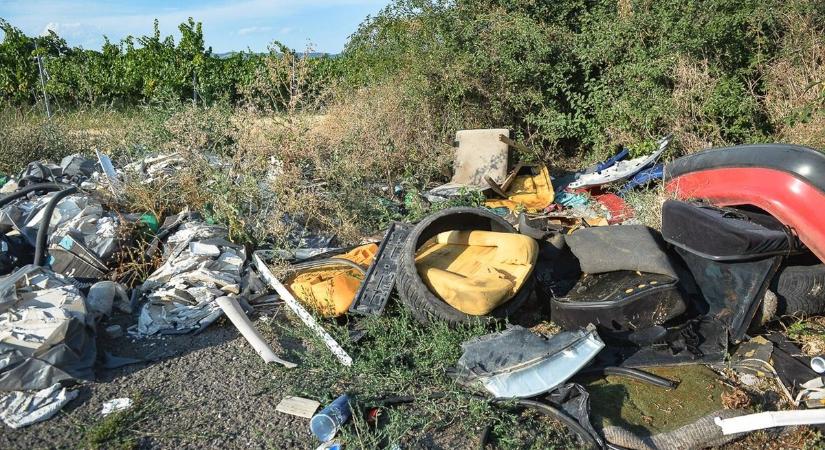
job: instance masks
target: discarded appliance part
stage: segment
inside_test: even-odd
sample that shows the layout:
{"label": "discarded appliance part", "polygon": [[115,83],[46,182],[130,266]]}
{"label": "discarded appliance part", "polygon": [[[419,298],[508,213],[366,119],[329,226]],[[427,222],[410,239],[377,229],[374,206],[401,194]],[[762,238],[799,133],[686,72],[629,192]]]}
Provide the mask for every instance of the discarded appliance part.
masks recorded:
{"label": "discarded appliance part", "polygon": [[643,225],[620,225],[622,226],[600,227],[580,229],[565,237],[565,241],[579,261],[583,273],[593,274],[623,270],[628,270],[665,275],[678,280],[677,272],[669,256],[664,250],[664,243],[658,231]]}
{"label": "discarded appliance part", "polygon": [[257,269],[266,282],[279,294],[289,308],[316,334],[322,339],[327,346],[343,365],[348,366],[352,366],[352,359],[342,347],[319,325],[308,311],[297,301],[289,290],[279,281],[273,275],[260,255],[262,251],[254,251],[253,258]]}
{"label": "discarded appliance part", "polygon": [[[458,230],[476,230],[511,233],[516,232],[507,221],[487,210],[479,208],[458,207],[442,210],[424,219],[411,230],[400,257],[400,263],[397,279],[397,288],[400,299],[418,321],[427,324],[434,320],[444,320],[453,325],[478,320],[478,316],[472,316],[460,311],[447,303],[430,290],[421,277],[416,262],[416,253],[428,240],[445,231]],[[508,316],[526,301],[533,289],[534,277],[530,276],[519,291],[511,298],[492,311],[488,316],[494,320]]]}
{"label": "discarded appliance part", "polygon": [[713,420],[721,428],[724,435],[748,432],[769,428],[788,426],[809,425],[825,424],[825,410],[819,409],[814,409],[810,410],[774,411],[757,413],[733,418],[723,419],[718,417]]}
{"label": "discarded appliance part", "polygon": [[309,419],[312,418],[320,405],[320,402],[310,399],[293,396],[285,396],[278,404],[276,407],[276,411],[295,416]]}
{"label": "discarded appliance part", "polygon": [[720,446],[737,438],[742,435],[723,435],[721,428],[714,423],[716,417],[732,418],[745,414],[742,410],[725,409],[702,416],[694,422],[683,426],[671,431],[650,435],[641,435],[623,426],[606,426],[602,431],[609,448],[641,450],[688,449],[696,449]]}
{"label": "discarded appliance part", "polygon": [[506,208],[513,212],[524,210],[531,212],[537,212],[543,210],[553,203],[555,195],[549,172],[546,166],[523,165],[519,169],[516,176],[503,194],[504,199],[488,199],[484,205],[489,208]]}
{"label": "discarded appliance part", "polygon": [[525,235],[477,230],[454,230],[440,233],[426,242],[416,253],[416,267],[419,275],[430,290],[449,305],[466,314],[474,316],[483,316],[514,296],[531,277],[538,254],[538,245],[535,240]]}
{"label": "discarded appliance part", "polygon": [[106,416],[110,414],[125,410],[133,406],[133,402],[131,398],[114,398],[116,399],[109,400],[103,403],[101,411],[101,416]]}
{"label": "discarded appliance part", "polygon": [[455,140],[458,144],[454,157],[453,177],[449,183],[432,189],[427,193],[429,197],[440,198],[446,198],[457,195],[462,191],[475,191],[487,189],[486,176],[497,182],[501,182],[507,177],[508,161],[508,145],[499,139],[500,135],[509,136],[509,129],[480,129],[478,130],[461,130],[456,132]]}
{"label": "discarded appliance part", "polygon": [[597,325],[599,331],[605,338],[625,336],[636,330],[641,330],[660,325],[686,311],[686,303],[678,284],[678,280],[665,275],[625,270],[591,275],[585,274],[566,296],[551,298],[551,314],[552,320],[566,330],[581,328],[590,323]]}
{"label": "discarded appliance part", "polygon": [[16,429],[49,419],[57,413],[66,404],[78,396],[78,391],[69,391],[58,382],[49,387],[36,392],[11,392],[0,400],[0,419],[12,429]]}
{"label": "discarded appliance part", "polygon": [[657,148],[652,154],[624,161],[620,161],[609,167],[603,170],[592,173],[581,174],[573,181],[567,185],[567,189],[577,189],[601,185],[625,179],[634,175],[655,162],[668,146],[673,136],[669,135],[658,141]]}
{"label": "discarded appliance part", "polygon": [[655,181],[661,180],[664,176],[664,164],[657,164],[649,168],[642,170],[633,176],[619,191],[619,195],[623,196],[638,187],[646,186]]}
{"label": "discarded appliance part", "polygon": [[261,336],[241,308],[236,300],[226,296],[222,296],[215,300],[217,304],[253,348],[266,363],[277,363],[289,368],[297,367],[297,364],[279,358]]}
{"label": "discarded appliance part", "polygon": [[820,374],[825,373],[825,359],[821,356],[817,356],[812,358],[811,357],[810,365],[812,369],[816,372]]}
{"label": "discarded appliance part", "polygon": [[537,334],[519,326],[513,326],[501,332],[478,337],[462,344],[463,353],[457,364],[455,376],[459,383],[470,386],[483,388],[497,398],[528,398],[553,389],[566,381],[589,363],[604,346],[594,329],[562,332],[551,336]]}
{"label": "discarded appliance part", "polygon": [[353,302],[349,309],[350,312],[361,314],[378,315],[382,314],[395,285],[400,259],[404,244],[413,226],[409,224],[394,221],[387,230],[372,264],[367,271]]}
{"label": "discarded appliance part", "polygon": [[825,220],[825,158],[822,152],[806,147],[784,144],[756,144],[706,150],[679,158],[668,164],[665,169],[666,189],[681,199],[702,198],[720,206],[752,205],[760,208],[794,230],[802,242],[818,256],[820,260],[825,261],[825,229],[821,225]]}
{"label": "discarded appliance part", "polygon": [[347,394],[343,394],[331,403],[325,407],[317,414],[312,417],[310,421],[310,429],[314,436],[322,442],[327,442],[333,439],[342,425],[350,419],[352,412],[349,402],[350,398]]}
{"label": "discarded appliance part", "polygon": [[302,262],[291,266],[295,271],[284,283],[301,303],[324,317],[336,317],[344,315],[353,303],[357,292],[363,281],[366,270],[373,262],[379,247],[374,242],[353,248],[347,252],[330,258]]}
{"label": "discarded appliance part", "polygon": [[28,264],[0,280],[0,296],[5,307],[0,317],[0,361],[4,361],[0,369],[0,390],[9,391],[44,389],[58,382],[93,378],[93,367],[97,352],[91,315],[87,310],[84,297],[71,280],[47,269]]}

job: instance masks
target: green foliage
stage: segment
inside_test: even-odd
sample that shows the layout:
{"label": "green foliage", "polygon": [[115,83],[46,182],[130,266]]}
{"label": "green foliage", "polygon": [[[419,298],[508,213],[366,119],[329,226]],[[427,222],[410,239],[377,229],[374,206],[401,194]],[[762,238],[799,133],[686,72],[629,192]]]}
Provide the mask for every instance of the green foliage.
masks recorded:
{"label": "green foliage", "polygon": [[[683,148],[710,140],[719,145],[764,140],[775,134],[764,100],[771,91],[763,73],[783,51],[780,38],[795,24],[787,19],[794,13],[804,14],[817,28],[812,31],[822,39],[825,20],[825,5],[821,0],[781,2],[706,0],[677,1],[616,0],[544,2],[504,0],[396,0],[377,16],[366,21],[348,43],[342,65],[346,79],[355,87],[393,80],[414,84],[441,113],[435,120],[452,123],[457,128],[505,126],[515,130],[520,137],[541,146],[580,154],[582,149],[593,149],[597,155],[609,152],[617,143],[635,147],[675,130]],[[678,71],[685,66],[690,70],[706,69],[708,86],[689,86],[689,74]],[[676,95],[692,87],[691,98]]]}
{"label": "green foliage", "polygon": [[[137,37],[129,36],[116,44],[106,39],[100,51],[68,47],[65,41],[52,32],[46,37],[29,37],[5,21],[0,21],[0,27],[6,34],[0,46],[0,97],[11,103],[21,105],[40,99],[39,74],[34,55],[41,54],[48,78],[46,90],[57,104],[66,107],[105,106],[129,107],[135,105],[188,101],[208,105],[218,102],[239,102],[246,91],[257,105],[277,110],[287,110],[289,100],[282,97],[261,99],[253,96],[258,92],[250,89],[262,72],[270,71],[267,78],[285,80],[293,79],[294,65],[271,65],[272,60],[297,59],[296,52],[275,42],[268,54],[239,52],[226,57],[217,57],[205,46],[201,23],[190,19],[178,27],[182,38],[176,43],[172,36],[162,36],[156,20],[152,35]],[[310,57],[304,54],[306,70],[302,77],[304,83],[314,85],[334,72],[334,59],[327,57]]]}

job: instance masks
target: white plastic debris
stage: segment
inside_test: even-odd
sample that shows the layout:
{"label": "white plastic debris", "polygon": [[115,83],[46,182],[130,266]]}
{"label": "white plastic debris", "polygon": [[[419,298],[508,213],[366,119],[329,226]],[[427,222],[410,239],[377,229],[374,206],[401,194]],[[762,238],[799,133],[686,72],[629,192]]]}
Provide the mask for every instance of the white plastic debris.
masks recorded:
{"label": "white plastic debris", "polygon": [[819,409],[813,409],[811,410],[773,411],[753,414],[726,419],[716,417],[714,420],[716,424],[721,427],[724,435],[727,435],[783,426],[812,425],[825,423],[825,410]]}
{"label": "white plastic debris", "polygon": [[102,407],[101,414],[104,416],[130,408],[133,404],[132,399],[128,398],[117,398],[104,402]]}
{"label": "white plastic debris", "polygon": [[297,364],[279,358],[254,327],[246,315],[236,301],[229,297],[223,296],[216,299],[216,302],[230,320],[258,354],[267,363],[277,363],[282,365],[287,368],[295,368]]}
{"label": "white plastic debris", "polygon": [[45,389],[34,392],[13,392],[0,400],[0,417],[7,426],[16,429],[49,419],[53,416],[67,403],[77,397],[78,391],[69,391],[58,383]]}

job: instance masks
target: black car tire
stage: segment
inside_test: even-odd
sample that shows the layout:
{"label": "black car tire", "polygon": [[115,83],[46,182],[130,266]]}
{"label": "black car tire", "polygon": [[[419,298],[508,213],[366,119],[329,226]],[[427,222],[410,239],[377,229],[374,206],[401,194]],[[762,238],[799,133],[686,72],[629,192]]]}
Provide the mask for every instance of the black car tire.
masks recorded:
{"label": "black car tire", "polygon": [[505,318],[522,306],[534,289],[535,281],[532,274],[513,298],[502,304],[486,316],[472,316],[459,311],[431,292],[419,275],[415,263],[416,250],[433,236],[444,231],[455,230],[480,230],[515,233],[515,229],[504,219],[484,209],[465,207],[457,207],[443,210],[426,218],[415,226],[408,237],[401,255],[397,284],[400,300],[412,313],[415,318],[422,323],[429,324],[439,320],[448,322],[452,326],[470,323],[478,320],[491,321]]}

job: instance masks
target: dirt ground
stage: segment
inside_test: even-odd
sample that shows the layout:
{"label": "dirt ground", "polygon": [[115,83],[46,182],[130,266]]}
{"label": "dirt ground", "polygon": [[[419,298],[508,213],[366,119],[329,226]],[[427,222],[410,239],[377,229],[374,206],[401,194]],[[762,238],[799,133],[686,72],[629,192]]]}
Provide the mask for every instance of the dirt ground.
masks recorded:
{"label": "dirt ground", "polygon": [[[97,370],[98,381],[79,386],[80,395],[52,419],[18,430],[4,429],[0,436],[0,448],[11,449],[103,447],[172,448],[314,448],[318,445],[308,430],[308,420],[279,413],[274,409],[283,395],[278,382],[278,369],[268,368],[232,326],[229,322],[211,326],[199,335],[168,336],[164,338],[135,340],[125,337],[102,343],[102,349],[117,355],[150,358],[155,361],[132,365],[112,370]],[[117,423],[106,423],[100,413],[104,401],[122,397],[141,398],[142,417]],[[95,444],[92,437],[107,427],[112,440]],[[272,342],[278,351],[275,336],[264,336]]]}

